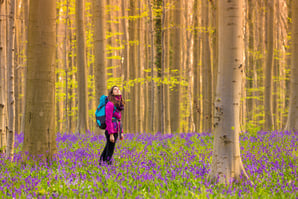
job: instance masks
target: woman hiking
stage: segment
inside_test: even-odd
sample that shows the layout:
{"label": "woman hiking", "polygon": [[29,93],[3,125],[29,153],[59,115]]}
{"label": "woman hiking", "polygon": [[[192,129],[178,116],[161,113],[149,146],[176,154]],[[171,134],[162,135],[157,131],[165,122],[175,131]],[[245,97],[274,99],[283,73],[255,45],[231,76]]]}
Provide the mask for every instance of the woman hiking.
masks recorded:
{"label": "woman hiking", "polygon": [[100,164],[104,162],[110,165],[112,163],[111,160],[113,155],[116,142],[119,134],[120,138],[120,140],[123,140],[124,136],[123,135],[123,131],[121,121],[121,112],[122,110],[123,112],[125,103],[122,97],[120,89],[116,86],[113,86],[109,92],[108,96],[108,100],[109,100],[105,107],[106,119],[106,128],[105,132],[106,140],[106,144],[104,149],[100,157]]}

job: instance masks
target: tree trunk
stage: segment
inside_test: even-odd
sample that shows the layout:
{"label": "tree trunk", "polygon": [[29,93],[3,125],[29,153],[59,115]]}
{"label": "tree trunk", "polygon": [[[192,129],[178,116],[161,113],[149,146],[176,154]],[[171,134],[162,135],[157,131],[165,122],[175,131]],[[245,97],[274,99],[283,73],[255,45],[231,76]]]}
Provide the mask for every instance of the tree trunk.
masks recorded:
{"label": "tree trunk", "polygon": [[[0,154],[5,153],[7,144],[7,141],[5,125],[5,117],[6,99],[5,95],[8,94],[5,92],[6,74],[5,68],[6,64],[6,19],[5,15],[1,15],[0,18],[0,35],[1,33],[0,40]],[[1,2],[3,3],[0,2],[0,13],[6,13],[6,1]]]}
{"label": "tree trunk", "polygon": [[[251,0],[247,0],[247,18],[248,16],[247,23],[248,23],[247,28],[248,28],[247,35],[247,47],[246,52],[247,54],[246,59],[247,65],[246,63],[246,68],[245,70],[248,75],[249,79],[246,84],[247,85],[247,89],[251,89],[254,90],[254,82],[253,80],[254,72],[253,68],[255,67],[254,64],[254,50],[255,45],[254,34],[255,30],[254,11],[254,4]],[[250,98],[246,100],[248,110],[246,115],[247,119],[248,120],[252,120],[252,116],[254,115],[255,106],[254,92],[252,91],[248,91],[247,95],[251,97]]]}
{"label": "tree trunk", "polygon": [[[186,47],[185,51],[184,51],[185,55],[185,79],[188,80],[188,84],[186,88],[185,89],[186,100],[185,102],[186,106],[186,110],[185,121],[186,119],[185,128],[186,130],[183,132],[194,132],[194,122],[192,113],[193,107],[193,92],[192,94],[193,88],[192,90],[193,84],[192,77],[193,71],[193,67],[191,61],[191,53],[186,53],[185,52],[187,52],[187,49],[193,49],[192,43],[193,43],[192,33],[188,31],[185,31],[186,43],[185,47]],[[186,0],[185,3],[185,11],[184,18],[185,16],[185,21],[184,23],[186,27],[190,27],[192,24],[191,25],[191,20],[189,16],[189,2],[188,4]]]}
{"label": "tree trunk", "polygon": [[180,124],[180,114],[181,92],[181,87],[180,82],[181,84],[182,79],[180,78],[182,73],[182,46],[183,48],[182,41],[182,8],[183,8],[182,4],[182,0],[177,0],[173,2],[174,6],[175,6],[173,15],[174,17],[174,27],[172,41],[171,41],[174,50],[171,70],[173,78],[177,79],[178,83],[174,87],[170,96],[170,109],[171,115],[170,113],[171,123],[171,130],[174,132],[179,132]]}
{"label": "tree trunk", "polygon": [[[143,59],[144,51],[144,32],[145,30],[144,25],[144,21],[143,17],[141,17],[138,21],[138,36],[139,40],[138,51],[138,69],[139,67],[138,73],[138,77],[142,79],[144,78],[144,57]],[[138,108],[137,106],[138,114],[137,112],[138,116],[137,121],[138,122],[137,127],[138,125],[138,131],[142,133],[144,132],[144,116],[145,112],[144,97],[144,84],[139,83],[138,88],[138,96],[137,94],[138,100]],[[142,1],[138,1],[139,13],[138,11],[139,16],[142,16],[143,8],[143,4]]]}
{"label": "tree trunk", "polygon": [[15,12],[16,12],[15,17],[15,26],[14,47],[14,87],[15,109],[14,130],[15,133],[19,133],[20,129],[20,106],[21,98],[20,93],[22,84],[20,80],[21,80],[20,70],[21,68],[22,61],[20,57],[22,56],[21,53],[22,49],[20,36],[22,34],[21,27],[22,29],[21,24],[19,19],[22,17],[20,11],[21,13],[21,6],[22,8],[21,0],[17,0],[19,1],[16,1]]}
{"label": "tree trunk", "polygon": [[[167,10],[163,10],[166,12],[165,15],[165,38],[165,46],[164,53],[165,53],[164,57],[165,61],[165,65],[164,72],[165,72],[164,76],[168,81],[170,78],[169,68],[170,64],[170,33],[169,29],[170,15],[169,8],[165,9]],[[164,87],[164,98],[165,104],[164,108],[165,108],[164,112],[165,122],[165,131],[167,134],[171,134],[171,130],[170,113],[170,93],[169,84],[167,83],[165,83],[163,87]],[[168,3],[170,2],[168,0],[164,0]]]}
{"label": "tree trunk", "polygon": [[[25,27],[24,36],[25,42],[28,42],[28,36],[29,18],[29,0],[23,0],[24,12],[24,19]],[[26,99],[26,80],[28,63],[28,59],[25,59],[24,68],[24,84],[23,88],[24,90],[24,94],[23,99]],[[24,132],[25,126],[25,118],[26,102],[23,102],[22,113],[21,128],[21,132]],[[29,44],[25,43],[25,51],[24,53],[27,58],[28,56],[28,45]]]}
{"label": "tree trunk", "polygon": [[[101,0],[94,0],[94,21],[95,25],[94,38],[94,50],[95,58],[94,69],[95,85],[96,103],[99,104],[99,100],[101,96],[102,95],[106,95],[107,93],[107,79],[105,49],[106,48],[105,41],[105,1]],[[104,133],[98,128],[96,128],[95,132],[97,133],[95,134]]]}
{"label": "tree trunk", "polygon": [[[135,133],[138,131],[137,126],[138,114],[137,110],[138,106],[137,97],[138,87],[139,83],[137,81],[138,68],[137,55],[137,45],[139,45],[135,42],[138,41],[137,28],[137,21],[133,19],[129,20],[129,37],[130,37],[129,41],[132,42],[130,46],[129,53],[129,66],[130,70],[129,75],[129,81],[133,81],[133,84],[131,88],[130,86],[130,99],[129,106],[130,114],[129,121],[131,132],[131,133]],[[129,6],[130,12],[130,16],[136,16],[137,14],[137,1],[135,0],[130,0],[130,4]]]}
{"label": "tree trunk", "polygon": [[202,58],[202,80],[203,88],[202,86],[203,92],[202,90],[203,98],[203,131],[211,132],[212,128],[212,102],[213,104],[212,95],[212,83],[211,64],[209,36],[209,16],[208,18],[209,12],[209,1],[207,0],[202,0],[202,23],[203,31],[202,35],[203,39],[202,47],[203,51]]}
{"label": "tree trunk", "polygon": [[69,34],[70,42],[69,40],[70,47],[69,45],[68,60],[68,65],[67,74],[68,78],[66,82],[69,82],[69,84],[66,84],[67,93],[69,97],[67,98],[68,102],[68,108],[67,106],[68,111],[67,116],[68,118],[67,123],[68,121],[67,127],[68,133],[73,132],[73,127],[74,115],[73,111],[74,105],[74,99],[75,93],[74,84],[75,80],[73,72],[73,69],[75,65],[74,63],[75,61],[75,51],[74,42],[73,24],[71,23],[73,20],[71,15],[69,20],[70,24],[70,26],[68,34]]}
{"label": "tree trunk", "polygon": [[209,176],[213,181],[219,177],[219,183],[230,183],[232,179],[240,180],[241,171],[245,172],[242,163],[240,153],[239,133],[240,129],[239,112],[240,108],[241,88],[244,61],[243,56],[244,45],[243,42],[243,27],[242,23],[243,19],[243,0],[224,0],[219,2],[219,52],[219,59],[218,76],[216,97],[215,104],[215,111],[214,121],[215,133],[213,154],[211,168]]}
{"label": "tree trunk", "polygon": [[[125,83],[126,82],[129,80],[129,37],[127,28],[126,11],[126,7],[125,0],[121,0],[122,24],[122,30],[124,34],[122,36],[122,40],[121,45],[125,45],[124,46],[122,53],[121,68],[121,73],[122,79]],[[129,116],[129,112],[126,105],[126,111],[124,111],[124,115],[123,122],[124,129],[130,132],[129,119],[128,114]],[[127,86],[125,88],[123,85],[123,95],[124,99],[128,99],[129,97]]]}
{"label": "tree trunk", "polygon": [[51,0],[43,0],[42,2],[38,0],[30,0],[30,16],[28,38],[28,64],[26,94],[26,103],[25,124],[23,152],[23,157],[26,158],[26,156],[40,158],[44,160],[52,158],[57,151],[56,144],[55,121],[55,67],[56,29],[56,2]]}
{"label": "tree trunk", "polygon": [[151,34],[154,40],[153,42],[154,46],[152,45],[152,47],[154,51],[154,56],[152,59],[153,63],[154,61],[153,68],[153,76],[152,76],[155,80],[153,81],[154,87],[154,96],[151,96],[154,101],[154,131],[152,132],[156,133],[161,131],[160,125],[161,125],[160,119],[161,113],[161,98],[160,100],[161,89],[159,81],[161,76],[161,24],[161,15],[159,14],[154,15],[154,11],[153,9],[157,7],[160,8],[161,1],[152,1],[152,18],[153,28]]}
{"label": "tree trunk", "polygon": [[105,26],[110,35],[110,36],[107,37],[106,42],[107,46],[112,50],[108,50],[106,53],[109,58],[106,62],[107,62],[107,73],[107,78],[111,77],[112,79],[113,77],[113,49],[112,51],[113,43],[114,43],[113,40],[114,40],[113,35],[113,22],[112,16],[113,4],[112,0],[102,0],[107,2],[105,3],[109,8],[104,14],[107,18],[107,22],[104,23],[106,23]]}
{"label": "tree trunk", "polygon": [[298,67],[297,69],[298,63],[298,58],[297,54],[298,50],[298,5],[297,1],[292,1],[292,18],[293,22],[292,27],[292,39],[291,68],[290,89],[290,97],[289,110],[287,123],[285,129],[285,130],[292,131],[297,131],[298,129],[298,78],[297,80],[298,72]]}
{"label": "tree trunk", "polygon": [[193,98],[193,114],[195,126],[195,130],[196,132],[200,132],[200,122],[201,108],[200,101],[201,103],[200,96],[200,66],[201,68],[200,61],[200,55],[201,53],[200,48],[199,27],[199,4],[198,0],[195,0],[194,5],[194,33],[193,62],[193,73],[194,77]]}
{"label": "tree trunk", "polygon": [[[166,25],[165,27],[166,12],[165,8],[166,0],[163,0],[162,3],[162,7],[161,26],[161,53],[162,51],[161,60],[161,80],[162,82],[165,78],[165,66],[166,61],[165,44],[166,36],[165,31]],[[161,133],[166,134],[165,127],[165,88],[164,90],[165,84],[163,83],[161,83],[160,88],[161,92],[160,95],[161,111],[160,116],[160,121]]]}
{"label": "tree trunk", "polygon": [[66,3],[66,18],[64,24],[64,50],[64,58],[65,56],[64,62],[65,80],[65,86],[64,90],[65,94],[64,115],[63,121],[64,120],[64,129],[66,133],[69,133],[68,123],[69,117],[69,113],[68,115],[69,109],[69,103],[68,96],[69,98],[68,91],[68,67],[69,59],[68,55],[69,55],[70,48],[67,48],[71,45],[69,45],[69,41],[72,39],[70,37],[68,41],[67,35],[68,33],[68,24],[70,24],[69,11],[69,0],[67,0]]}
{"label": "tree trunk", "polygon": [[62,70],[66,67],[63,67],[66,58],[64,52],[63,54],[64,42],[65,42],[64,37],[64,33],[65,33],[64,29],[65,27],[63,21],[63,10],[59,7],[57,10],[58,14],[58,18],[56,26],[57,34],[56,33],[57,43],[56,54],[57,58],[57,62],[56,83],[56,98],[57,102],[56,107],[57,107],[56,116],[56,123],[57,131],[61,133],[62,133],[63,121],[64,116],[63,113],[64,105],[63,101],[64,95],[63,97],[64,92],[63,85],[63,75],[64,71]]}
{"label": "tree trunk", "polygon": [[[146,133],[149,133],[151,128],[151,110],[149,88],[150,90],[150,83],[148,80],[148,78],[146,78],[145,84],[144,101],[146,112],[147,117],[146,115],[144,122],[144,128]],[[149,70],[150,66],[149,62],[150,58],[150,49],[149,45],[150,41],[150,33],[149,31],[145,31],[145,69],[148,70]],[[150,22],[151,21],[147,20],[149,22],[145,23],[145,29],[148,30],[149,30]]]}
{"label": "tree trunk", "polygon": [[[155,58],[154,51],[154,39],[153,18],[152,9],[151,0],[148,0],[149,16],[150,21],[149,23],[150,28],[149,32],[151,45],[150,44],[151,54],[151,61],[149,62],[150,64],[151,74],[151,78],[150,87],[151,85],[150,101],[151,113],[150,118],[151,116],[150,123],[150,131],[151,133],[155,133],[155,127],[154,123],[155,119],[154,117],[155,115],[155,111],[154,94],[156,93],[155,90],[155,82],[153,81],[154,75],[154,56]],[[149,103],[148,104],[149,106]]]}
{"label": "tree trunk", "polygon": [[76,0],[76,27],[77,55],[76,53],[77,61],[77,65],[78,87],[78,113],[77,130],[75,130],[81,134],[84,133],[88,130],[88,101],[87,78],[87,72],[86,57],[85,34],[85,25],[84,20],[85,22],[84,16],[85,18],[84,11],[84,0]]}
{"label": "tree trunk", "polygon": [[273,60],[273,30],[274,14],[273,16],[274,10],[274,0],[267,2],[268,12],[266,13],[267,19],[267,52],[265,70],[264,79],[265,77],[264,86],[264,105],[265,117],[264,130],[272,130],[273,128],[273,124],[272,103],[272,80]]}
{"label": "tree trunk", "polygon": [[8,69],[7,73],[8,89],[7,88],[8,94],[7,92],[8,99],[7,103],[8,119],[7,132],[8,130],[7,142],[7,146],[6,155],[11,158],[12,161],[13,157],[14,149],[15,125],[14,127],[15,121],[15,107],[14,86],[14,51],[13,47],[15,22],[15,0],[11,0],[9,6],[9,21],[7,45],[7,63]]}

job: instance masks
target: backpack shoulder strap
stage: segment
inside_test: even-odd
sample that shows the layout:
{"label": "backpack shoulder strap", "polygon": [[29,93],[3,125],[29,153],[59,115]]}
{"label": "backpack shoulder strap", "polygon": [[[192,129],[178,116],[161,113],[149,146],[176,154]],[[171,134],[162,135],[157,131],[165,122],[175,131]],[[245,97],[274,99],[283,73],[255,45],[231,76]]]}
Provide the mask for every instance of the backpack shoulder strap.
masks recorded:
{"label": "backpack shoulder strap", "polygon": [[105,105],[106,107],[106,105],[108,102],[109,101],[107,96],[105,96],[106,98],[105,99],[105,103],[100,106],[99,109],[102,109]]}

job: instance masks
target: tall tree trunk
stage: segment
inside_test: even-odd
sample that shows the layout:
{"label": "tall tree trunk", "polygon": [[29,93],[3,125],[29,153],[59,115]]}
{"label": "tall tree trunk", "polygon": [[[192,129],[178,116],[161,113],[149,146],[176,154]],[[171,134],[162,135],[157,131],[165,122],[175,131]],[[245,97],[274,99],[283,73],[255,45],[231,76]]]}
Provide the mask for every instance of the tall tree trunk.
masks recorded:
{"label": "tall tree trunk", "polygon": [[174,15],[174,24],[175,28],[173,31],[173,35],[171,43],[172,43],[174,51],[173,55],[173,59],[171,65],[172,77],[174,77],[179,82],[178,84],[174,86],[173,90],[170,96],[170,109],[171,115],[170,113],[171,123],[171,130],[174,132],[179,132],[180,122],[180,115],[181,91],[181,87],[180,82],[183,80],[179,77],[181,77],[182,71],[182,17],[182,0],[175,0],[173,3],[175,7],[174,10],[173,17]]}
{"label": "tall tree trunk", "polygon": [[202,0],[202,19],[203,35],[203,40],[202,47],[203,51],[202,58],[202,80],[203,88],[202,86],[203,92],[202,90],[203,98],[203,131],[209,131],[209,133],[212,129],[212,102],[213,104],[212,95],[212,85],[211,64],[211,55],[210,51],[209,34],[209,22],[208,24],[209,19],[208,14],[209,16],[209,1],[207,0]]}
{"label": "tall tree trunk", "polygon": [[21,18],[21,8],[22,4],[21,0],[17,0],[16,3],[15,9],[16,14],[15,15],[15,27],[14,46],[14,87],[15,109],[14,130],[15,133],[19,133],[20,127],[20,101],[21,101],[20,94],[21,87],[22,85],[20,81],[21,77],[19,74],[20,74],[21,64],[21,58],[20,60],[21,54],[21,47],[20,43],[21,43],[20,35],[22,34],[21,29],[21,24],[19,19]]}
{"label": "tall tree trunk", "polygon": [[[166,12],[165,8],[166,0],[163,0],[162,3],[162,12],[161,21],[162,19],[161,26],[161,49],[162,53],[161,58],[161,80],[163,81],[165,78],[165,69],[166,57],[165,48],[166,32],[165,28]],[[164,90],[165,84],[163,83],[161,83],[160,88],[161,91],[160,96],[161,109],[160,118],[161,133],[166,134],[165,127],[165,88]]]}
{"label": "tall tree trunk", "polygon": [[[7,144],[7,140],[5,126],[5,118],[6,98],[7,93],[5,92],[6,74],[5,68],[6,64],[6,19],[5,15],[0,15],[0,35],[1,33],[0,40],[0,153],[5,153]],[[6,13],[6,1],[2,1],[1,3],[0,1],[0,13]]]}
{"label": "tall tree trunk", "polygon": [[244,61],[243,56],[244,45],[243,42],[243,0],[224,0],[219,2],[218,13],[219,11],[219,59],[218,76],[216,97],[215,104],[215,133],[213,154],[210,175],[211,179],[216,179],[219,177],[219,183],[227,183],[231,182],[231,179],[240,179],[241,171],[245,172],[242,163],[240,153],[239,133],[240,129],[239,112],[240,108],[241,88]]}
{"label": "tall tree trunk", "polygon": [[62,7],[58,7],[57,10],[58,18],[56,26],[57,33],[56,34],[57,45],[56,52],[57,61],[56,84],[56,98],[57,102],[56,107],[57,108],[56,115],[56,123],[57,131],[61,133],[62,133],[63,121],[64,116],[63,113],[64,105],[63,100],[64,96],[63,95],[64,91],[63,86],[63,75],[64,71],[62,70],[66,67],[63,67],[66,58],[64,52],[63,54],[64,43],[64,39],[65,33],[64,29],[65,27],[63,21],[63,9],[60,8]]}
{"label": "tall tree trunk", "polygon": [[[144,78],[144,60],[143,56],[144,54],[144,32],[145,30],[144,25],[144,21],[143,17],[139,17],[141,18],[138,21],[138,36],[139,40],[138,51],[138,69],[139,67],[138,73],[138,77],[142,79]],[[144,95],[144,84],[140,84],[139,82],[138,89],[138,96],[137,94],[138,100],[138,106],[137,108],[138,112],[138,116],[137,120],[138,124],[137,123],[138,129],[138,131],[142,133],[144,132],[144,116],[145,112]],[[139,13],[138,11],[139,16],[142,16],[143,8],[143,4],[144,4],[143,0],[139,1],[138,0]]]}
{"label": "tall tree trunk", "polygon": [[201,108],[200,101],[201,103],[200,96],[200,66],[201,68],[200,61],[200,53],[201,55],[200,47],[199,28],[199,4],[198,0],[195,0],[194,3],[194,38],[193,57],[193,72],[194,78],[193,97],[193,106],[194,104],[193,110],[193,114],[195,126],[195,130],[196,132],[200,132],[200,112]]}
{"label": "tall tree trunk", "polygon": [[[154,40],[154,46],[152,46],[154,51],[154,56],[153,61],[154,59],[153,70],[153,76],[151,76],[155,79],[160,79],[161,75],[161,58],[162,54],[161,47],[161,14],[157,13],[159,14],[154,15],[154,13],[153,9],[156,8],[161,8],[161,5],[162,1],[153,1],[152,4],[152,20],[154,25],[153,26],[152,33]],[[156,80],[153,82],[154,86],[154,97],[151,96],[154,101],[154,133],[162,131],[161,130],[160,126],[161,124],[160,120],[161,118],[161,101],[160,97],[161,91],[160,83],[157,82],[160,80],[156,81]]]}
{"label": "tall tree trunk", "polygon": [[298,67],[297,69],[298,63],[298,58],[297,54],[298,50],[298,2],[296,1],[292,1],[292,39],[291,68],[290,89],[290,97],[289,110],[287,123],[285,129],[285,130],[292,131],[297,131],[298,129],[298,78],[297,80],[298,74]]}
{"label": "tall tree trunk", "polygon": [[[28,43],[25,42],[28,42],[28,36],[29,18],[29,0],[23,0],[24,12],[24,17],[25,29],[24,33],[25,45],[25,53],[24,53],[26,58],[28,57]],[[25,66],[24,73],[24,84],[23,88],[24,90],[24,94],[23,99],[26,99],[26,80],[28,63],[28,59],[26,59],[25,58],[24,68]],[[21,132],[24,132],[25,126],[25,116],[26,102],[23,102],[22,113],[21,130]]]}
{"label": "tall tree trunk", "polygon": [[109,50],[109,48],[111,49],[106,52],[108,58],[110,59],[107,59],[107,72],[105,73],[109,74],[107,78],[111,77],[112,79],[113,77],[113,71],[112,67],[114,66],[113,63],[113,55],[114,51],[112,50],[113,44],[114,43],[113,40],[114,40],[113,35],[113,20],[112,18],[113,4],[112,0],[103,0],[106,1],[106,4],[109,9],[108,8],[106,12],[105,10],[105,14],[107,18],[107,22],[104,23],[106,23],[105,26],[110,35],[107,37],[106,42]]}
{"label": "tall tree trunk", "polygon": [[246,116],[248,120],[252,120],[252,117],[254,113],[255,108],[254,104],[255,106],[254,100],[255,102],[254,95],[254,82],[252,77],[254,76],[254,72],[253,67],[255,67],[254,64],[254,50],[255,45],[254,38],[255,27],[254,22],[255,24],[254,17],[254,4],[251,0],[247,0],[247,24],[248,22],[247,29],[248,27],[247,36],[247,45],[246,54],[247,52],[246,60],[247,64],[245,69],[249,79],[247,81],[246,86],[247,84],[247,89],[252,89],[252,91],[248,91],[247,95],[251,97],[250,98],[246,100],[248,110]]}
{"label": "tall tree trunk", "polygon": [[67,35],[69,30],[68,29],[68,24],[70,24],[69,11],[69,0],[67,0],[66,3],[66,12],[64,26],[64,48],[63,46],[64,55],[65,59],[64,60],[65,81],[65,86],[64,90],[65,94],[64,115],[64,124],[65,132],[69,133],[68,123],[69,117],[69,113],[68,115],[69,109],[69,103],[68,96],[69,98],[68,91],[68,74],[69,66],[68,68],[69,58],[69,53],[70,49],[68,47],[70,46],[69,42],[71,39],[70,37],[68,40]]}
{"label": "tall tree trunk", "polygon": [[[150,120],[150,132],[153,133],[155,132],[155,124],[154,126],[155,117],[154,119],[155,113],[155,105],[154,101],[155,87],[155,83],[153,79],[154,77],[154,56],[155,58],[154,51],[154,41],[153,16],[152,9],[151,0],[148,0],[149,16],[150,22],[150,28],[149,32],[151,45],[150,44],[151,54],[151,61],[148,63],[150,63],[151,75],[151,83],[150,81],[151,90],[150,97],[151,95],[150,102],[151,111]],[[148,104],[149,106],[149,103]]]}
{"label": "tall tree trunk", "polygon": [[267,54],[266,59],[265,70],[264,79],[265,77],[264,86],[264,90],[265,88],[264,95],[264,103],[265,119],[264,130],[272,130],[273,128],[273,124],[272,103],[272,81],[273,61],[273,30],[274,14],[273,16],[274,10],[274,0],[267,2],[268,11],[266,15],[267,17]]}
{"label": "tall tree trunk", "polygon": [[7,156],[13,159],[14,148],[15,126],[14,127],[15,121],[15,106],[14,85],[14,51],[13,47],[15,22],[15,0],[11,0],[9,6],[9,21],[7,45],[7,63],[8,69],[7,73],[8,89],[7,88],[8,94],[7,92],[8,99],[7,103],[8,119],[7,132],[8,130],[7,143],[7,148],[6,152]]}
{"label": "tall tree trunk", "polygon": [[[129,81],[133,81],[133,85],[130,89],[130,99],[129,106],[130,114],[129,121],[131,132],[131,133],[135,133],[140,129],[137,129],[138,112],[137,111],[138,106],[137,97],[138,88],[139,84],[137,81],[138,68],[137,59],[137,45],[138,45],[136,41],[138,41],[137,28],[137,21],[130,18],[129,23],[129,35],[130,39],[129,39],[132,43],[129,50],[129,66],[130,70],[129,75]],[[129,5],[130,12],[130,16],[136,16],[137,14],[137,1],[135,0],[130,0],[130,7]]]}
{"label": "tall tree trunk", "polygon": [[[170,15],[169,9],[167,6],[165,11],[164,9],[165,15],[165,31],[165,39],[165,47],[164,51],[165,55],[164,60],[165,58],[164,64],[165,62],[164,72],[165,72],[164,76],[168,81],[170,78],[169,68],[170,64],[170,33],[169,29]],[[164,100],[165,104],[164,108],[165,108],[164,112],[165,122],[165,133],[170,134],[171,134],[170,106],[170,91],[169,84],[167,83],[165,83],[163,87],[164,89]],[[169,1],[167,0],[165,0],[165,3],[169,3]]]}
{"label": "tall tree trunk", "polygon": [[[150,91],[149,85],[150,87],[150,82],[149,82],[146,77],[145,86],[144,99],[145,109],[147,110],[145,119],[144,124],[144,128],[146,133],[149,133],[151,128],[150,123],[151,125],[151,111],[150,98],[149,89]],[[147,71],[150,67],[149,61],[150,59],[150,49],[149,45],[150,41],[150,33],[149,31],[145,31],[145,52],[145,68]],[[145,23],[145,29],[148,30],[149,30],[150,22],[151,21],[147,20],[149,22]]]}
{"label": "tall tree trunk", "polygon": [[25,124],[23,152],[23,157],[26,158],[26,156],[40,158],[44,160],[52,158],[57,151],[56,144],[55,121],[55,67],[56,29],[56,2],[51,0],[43,0],[42,2],[38,0],[30,0],[30,16],[28,36],[28,64],[26,94],[26,103]]}
{"label": "tall tree trunk", "polygon": [[[106,49],[105,40],[105,1],[101,0],[94,0],[94,21],[95,25],[94,38],[94,52],[95,56],[94,71],[95,83],[96,103],[99,103],[100,96],[102,95],[106,95],[107,93],[107,84],[106,59],[105,54],[106,56],[105,47]],[[100,128],[96,128],[95,132],[98,134],[99,133],[104,133],[98,129]]]}
{"label": "tall tree trunk", "polygon": [[[122,20],[122,30],[124,34],[122,36],[122,40],[121,45],[124,45],[123,52],[122,50],[121,69],[121,74],[123,82],[127,82],[129,79],[129,36],[127,28],[126,11],[126,3],[124,3],[128,1],[122,0],[121,0],[121,4]],[[124,113],[123,123],[124,129],[125,129],[129,132],[131,132],[130,130],[129,121],[130,121],[128,116],[129,114],[129,112],[127,108],[126,107],[126,111]],[[128,99],[129,97],[127,86],[125,88],[123,85],[123,95],[124,99]]]}
{"label": "tall tree trunk", "polygon": [[[278,30],[273,30],[274,32],[275,41],[273,45],[274,49],[276,49],[276,53],[273,56],[273,78],[272,101],[272,105],[273,123],[274,129],[281,129],[279,128],[280,124],[280,121],[278,107],[280,107],[281,103],[280,99],[279,101],[279,96],[280,96],[282,92],[278,92],[278,90],[279,84],[281,80],[280,79],[279,69],[280,67],[279,58],[281,54],[280,47],[280,28],[276,29]],[[280,16],[280,12],[279,5],[278,5],[280,0],[277,0],[275,4],[273,5],[274,7],[275,13],[273,13],[274,17],[273,23],[278,24],[280,24],[280,20],[279,22]]]}
{"label": "tall tree trunk", "polygon": [[[69,83],[68,90],[68,95],[69,93],[68,101],[69,99],[68,106],[69,115],[68,126],[69,132],[74,132],[76,128],[77,116],[77,112],[76,108],[77,102],[77,91],[76,93],[77,79],[75,73],[76,65],[77,67],[76,56],[76,49],[75,24],[75,15],[73,14],[68,16],[70,17],[69,23],[70,22],[69,27],[69,32],[68,32],[70,40],[69,52],[68,59],[69,57],[68,63],[69,61],[68,72],[69,72],[68,77],[69,75],[68,82]],[[74,7],[70,7],[69,10],[74,9]]]}
{"label": "tall tree trunk", "polygon": [[76,27],[77,55],[76,53],[77,61],[77,65],[78,87],[78,113],[77,130],[75,130],[81,134],[84,133],[88,130],[88,101],[87,78],[87,72],[86,57],[85,34],[85,25],[84,20],[85,22],[84,16],[85,18],[84,11],[84,0],[76,0]]}
{"label": "tall tree trunk", "polygon": [[[192,113],[193,107],[193,92],[192,94],[193,88],[192,90],[193,84],[192,78],[193,70],[192,72],[193,68],[191,61],[191,53],[186,53],[188,48],[191,52],[193,50],[193,46],[192,45],[193,41],[192,34],[190,31],[186,30],[185,32],[186,42],[186,46],[185,44],[186,50],[184,51],[185,55],[185,76],[184,76],[186,80],[190,80],[188,83],[187,87],[185,88],[186,102],[185,101],[186,107],[186,115],[185,120],[187,121],[185,124],[186,131],[183,132],[194,132],[194,122]],[[184,23],[187,28],[191,26],[192,26],[190,17],[188,17],[189,13],[189,2],[185,1],[185,11],[184,18],[185,16],[185,21]]]}
{"label": "tall tree trunk", "polygon": [[254,124],[254,127],[263,125],[259,123],[259,121],[263,121],[263,117],[259,115],[260,111],[260,106],[261,102],[260,97],[260,90],[259,88],[263,85],[261,84],[260,84],[258,80],[260,75],[259,68],[262,68],[263,64],[263,62],[261,56],[255,56],[258,54],[254,52],[259,52],[261,55],[262,53],[262,44],[263,36],[262,32],[263,24],[264,19],[263,14],[259,14],[260,7],[262,7],[261,2],[258,1],[255,6],[255,8],[250,8],[253,10],[255,21],[252,21],[255,25],[253,29],[253,44],[251,44],[253,47],[252,52],[253,50],[253,62],[251,70],[252,70],[252,90],[253,90],[252,94],[251,94],[253,98],[252,101],[252,108],[250,108],[251,112],[251,124]]}
{"label": "tall tree trunk", "polygon": [[67,92],[69,96],[67,99],[68,101],[68,122],[67,127],[68,131],[66,132],[73,132],[74,127],[73,123],[74,119],[74,112],[73,114],[74,104],[75,88],[74,83],[75,81],[73,69],[75,65],[75,52],[74,41],[73,25],[72,20],[73,22],[73,16],[70,16],[69,23],[70,21],[70,26],[68,34],[69,34],[70,42],[69,40],[70,47],[69,45],[68,60],[68,70],[67,68],[68,77],[67,82],[69,82],[69,84],[67,88],[66,86]]}

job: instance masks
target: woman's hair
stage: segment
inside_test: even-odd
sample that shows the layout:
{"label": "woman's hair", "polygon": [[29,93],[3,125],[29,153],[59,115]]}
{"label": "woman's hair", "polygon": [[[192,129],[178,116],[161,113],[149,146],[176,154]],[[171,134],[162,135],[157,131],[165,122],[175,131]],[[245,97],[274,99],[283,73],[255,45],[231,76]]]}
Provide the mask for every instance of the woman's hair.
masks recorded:
{"label": "woman's hair", "polygon": [[108,94],[108,100],[110,101],[115,105],[121,107],[119,106],[124,106],[125,104],[125,100],[124,102],[123,96],[122,96],[120,101],[116,100],[115,95],[113,95],[113,91],[115,87],[116,87],[118,86],[113,86],[110,90]]}

